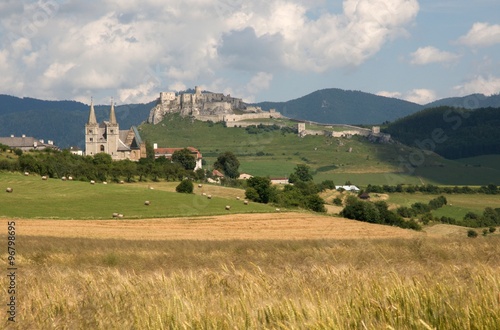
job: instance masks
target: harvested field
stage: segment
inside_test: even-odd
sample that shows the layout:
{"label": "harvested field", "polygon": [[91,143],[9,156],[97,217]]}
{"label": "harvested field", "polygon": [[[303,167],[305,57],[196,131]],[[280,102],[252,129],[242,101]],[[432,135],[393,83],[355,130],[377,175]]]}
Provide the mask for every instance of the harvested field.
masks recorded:
{"label": "harvested field", "polygon": [[334,217],[315,215],[307,213],[282,213],[278,214],[245,214],[202,217],[174,218],[139,220],[16,220],[18,235],[39,236],[102,238],[162,240],[221,240],[240,239],[259,240],[268,239],[289,240],[308,239],[407,238],[418,237],[425,234],[399,228],[372,224]]}

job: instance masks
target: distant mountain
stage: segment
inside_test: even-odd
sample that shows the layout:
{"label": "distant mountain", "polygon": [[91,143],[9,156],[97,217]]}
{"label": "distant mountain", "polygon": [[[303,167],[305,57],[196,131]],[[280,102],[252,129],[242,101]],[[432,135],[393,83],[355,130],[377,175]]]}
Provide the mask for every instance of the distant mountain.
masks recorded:
{"label": "distant mountain", "polygon": [[[29,98],[21,98],[5,95],[0,95],[0,136],[8,136],[12,135],[19,136],[23,134],[34,137],[38,139],[53,140],[56,145],[62,148],[73,146],[84,147],[84,126],[88,119],[89,105],[74,101],[45,101]],[[116,106],[115,111],[121,129],[127,129],[134,125],[139,125],[147,118],[150,110],[154,105],[155,101],[147,104],[135,104]],[[95,106],[96,115],[99,122],[108,118],[110,106]]]}
{"label": "distant mountain", "polygon": [[425,105],[424,108],[433,108],[441,106],[447,106],[461,108],[469,109],[488,108],[486,107],[500,108],[500,94],[488,96],[481,94],[471,94],[471,95],[460,97],[444,98]]}
{"label": "distant mountain", "polygon": [[423,109],[421,105],[393,98],[384,97],[358,91],[349,91],[331,88],[317,91],[297,99],[284,102],[264,102],[255,104],[265,110],[273,108],[290,118],[308,120],[323,123],[356,124],[377,124],[403,117]]}
{"label": "distant mountain", "polygon": [[409,146],[420,148],[424,154],[433,151],[446,158],[455,159],[491,154],[500,154],[500,108],[461,109],[447,106],[427,109],[391,123],[384,131],[391,134],[393,138]]}

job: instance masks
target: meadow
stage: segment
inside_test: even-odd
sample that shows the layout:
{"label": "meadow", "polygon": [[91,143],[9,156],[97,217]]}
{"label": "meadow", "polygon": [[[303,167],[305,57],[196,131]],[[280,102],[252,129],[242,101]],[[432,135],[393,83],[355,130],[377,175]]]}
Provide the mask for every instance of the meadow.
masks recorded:
{"label": "meadow", "polygon": [[[220,123],[207,123],[195,121],[175,115],[171,115],[158,125],[145,124],[140,126],[141,137],[160,146],[178,147],[193,146],[200,150],[209,169],[219,155],[226,151],[232,151],[241,162],[240,171],[256,176],[287,177],[297,164],[307,164],[313,171],[315,181],[332,180],[337,184],[344,184],[347,180],[357,185],[380,184],[422,184],[473,185],[500,184],[500,168],[490,165],[496,162],[489,157],[482,157],[461,161],[445,159],[435,154],[424,154],[420,151],[398,143],[384,144],[373,143],[362,137],[342,138],[334,138],[322,136],[308,136],[301,138],[294,133],[285,133],[279,130],[250,134],[244,128],[226,128]],[[276,120],[277,124],[295,127],[296,123],[285,120]],[[410,159],[419,166],[412,168]],[[412,169],[412,173],[402,172]]]}
{"label": "meadow", "polygon": [[[114,212],[122,214],[127,219],[206,215],[234,213],[273,212],[274,208],[267,205],[252,203],[248,205],[243,205],[244,192],[240,190],[241,199],[231,198],[227,195],[218,196],[216,188],[205,187],[199,188],[195,186],[195,194],[181,194],[174,192],[175,186],[170,185],[170,191],[165,191],[159,183],[160,189],[154,189],[154,183],[144,184],[109,184],[97,183],[93,185],[87,182],[69,181],[64,181],[56,179],[43,180],[38,176],[25,176],[20,173],[10,173],[0,172],[0,181],[3,195],[0,201],[0,216],[7,216],[13,218],[75,219],[111,219]],[[4,192],[7,187],[12,187],[15,192],[9,194]],[[202,195],[205,191],[206,195],[214,193],[211,200]],[[231,207],[229,211],[225,209],[226,204]],[[149,201],[150,205],[146,206],[144,201]]]}

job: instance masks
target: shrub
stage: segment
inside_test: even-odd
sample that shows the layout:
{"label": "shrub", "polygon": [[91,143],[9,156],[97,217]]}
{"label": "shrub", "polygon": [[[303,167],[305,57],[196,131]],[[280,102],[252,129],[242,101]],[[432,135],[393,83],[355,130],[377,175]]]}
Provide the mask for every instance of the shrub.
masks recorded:
{"label": "shrub", "polygon": [[496,228],[492,226],[493,227],[489,227],[489,231],[490,233],[494,233],[496,230]]}
{"label": "shrub", "polygon": [[468,229],[467,236],[471,238],[475,238],[479,235],[478,234],[475,230],[470,229],[469,231]]}
{"label": "shrub", "polygon": [[333,199],[333,204],[337,206],[342,206],[342,199],[338,197],[337,197]]}
{"label": "shrub", "polygon": [[182,181],[181,182],[176,188],[176,191],[180,193],[187,193],[189,194],[193,192],[194,187],[193,183],[189,180],[186,179]]}

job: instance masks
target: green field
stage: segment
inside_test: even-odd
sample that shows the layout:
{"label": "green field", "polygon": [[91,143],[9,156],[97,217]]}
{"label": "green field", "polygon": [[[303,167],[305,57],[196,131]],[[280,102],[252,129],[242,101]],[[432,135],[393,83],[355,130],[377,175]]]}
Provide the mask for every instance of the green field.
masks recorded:
{"label": "green field", "polygon": [[[43,182],[39,176],[26,176],[19,174],[0,172],[0,178],[2,198],[0,200],[0,217],[21,218],[81,219],[110,219],[114,213],[121,213],[126,218],[144,218],[190,216],[210,215],[234,213],[273,212],[273,208],[267,205],[252,203],[244,205],[242,200],[214,194],[210,200],[201,195],[201,189],[196,190],[196,194],[182,194],[160,189],[149,189],[149,186],[155,188],[155,182],[147,185],[135,184],[107,184],[97,183],[93,185],[87,182],[67,181],[52,179]],[[14,191],[10,193],[5,192],[6,187],[12,187]],[[151,201],[149,206],[143,205],[146,200]],[[232,206],[230,211],[225,210],[226,205]],[[241,198],[245,193],[241,191]]]}
{"label": "green field", "polygon": [[[432,214],[439,217],[444,216],[453,218],[459,220],[463,218],[467,212],[473,212],[481,215],[486,206],[494,208],[500,207],[500,195],[470,194],[465,195],[461,194],[439,194],[446,197],[448,204],[437,210],[432,211]],[[433,195],[417,193],[413,194],[403,193],[390,193],[387,202],[393,205],[410,207],[413,203],[420,202],[427,203],[432,199],[436,198],[439,195]]]}
{"label": "green field", "polygon": [[[385,144],[372,143],[363,137],[341,138],[334,138],[322,136],[308,136],[301,138],[293,133],[284,133],[279,130],[257,134],[249,134],[244,128],[226,128],[220,123],[215,124],[195,121],[175,115],[171,115],[158,125],[143,124],[140,128],[142,138],[161,147],[179,147],[192,146],[197,148],[202,152],[207,168],[211,167],[218,155],[226,151],[232,151],[241,162],[240,171],[259,176],[281,177],[289,176],[296,164],[307,164],[313,170],[315,181],[332,180],[337,184],[342,184],[348,180],[357,185],[380,184],[394,185],[401,184],[483,185],[491,183],[500,184],[500,168],[496,167],[476,167],[460,161],[447,160],[435,154],[423,154],[419,151],[397,143]],[[409,168],[408,163],[416,163],[420,166],[413,168],[411,174],[401,172]],[[488,163],[495,163],[488,159]]]}

